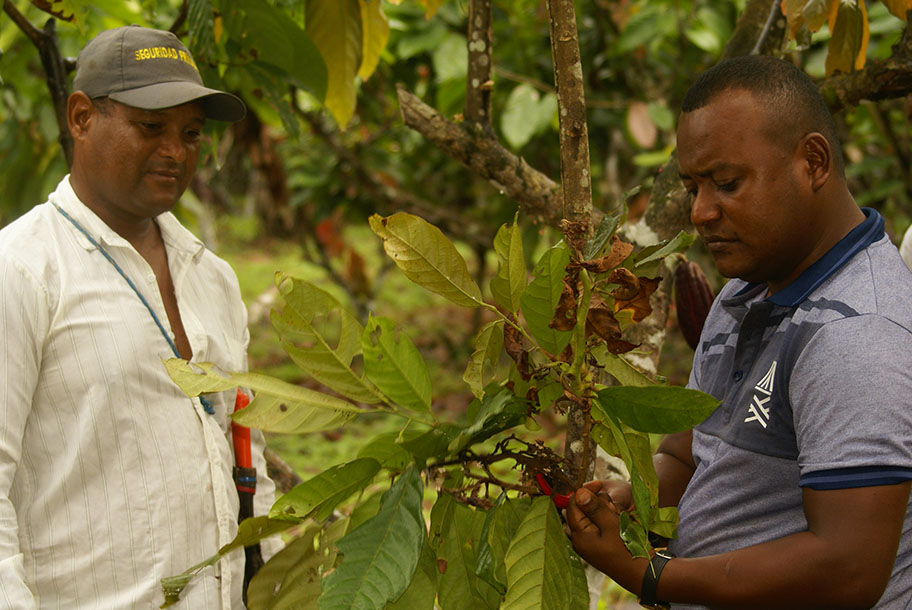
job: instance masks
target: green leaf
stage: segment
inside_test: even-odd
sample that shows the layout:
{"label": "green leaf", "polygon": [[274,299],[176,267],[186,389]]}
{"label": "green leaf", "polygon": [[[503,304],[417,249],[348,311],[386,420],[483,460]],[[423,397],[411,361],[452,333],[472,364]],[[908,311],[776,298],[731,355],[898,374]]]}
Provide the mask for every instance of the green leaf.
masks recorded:
{"label": "green leaf", "polygon": [[288,610],[314,607],[320,595],[323,575],[331,570],[336,558],[335,542],[344,532],[347,520],[343,518],[326,525],[311,524],[297,537],[291,541],[262,567],[252,579],[247,590],[247,607],[251,610]]}
{"label": "green leaf", "polygon": [[400,442],[417,438],[422,432],[414,431],[412,426],[403,432],[389,432],[372,437],[370,441],[359,450],[357,457],[369,457],[377,460],[385,470],[402,471],[413,461],[411,456]]}
{"label": "green leaf", "polygon": [[545,252],[534,270],[535,277],[526,289],[521,298],[521,307],[530,332],[542,348],[553,355],[558,355],[570,341],[573,332],[553,330],[549,325],[555,314],[563,287],[563,277],[570,258],[569,248],[562,243]]}
{"label": "green leaf", "polygon": [[481,530],[484,524],[484,513],[453,501],[446,514],[448,518],[441,524],[441,543],[437,553],[438,563],[443,571],[439,578],[438,599],[441,610],[493,610],[499,607],[500,596],[496,590],[475,575],[475,567],[477,559],[476,550],[479,544]]}
{"label": "green leaf", "polygon": [[492,384],[485,392],[484,399],[480,401],[474,399],[468,410],[469,414],[478,406],[472,424],[458,432],[454,439],[448,444],[448,454],[454,454],[471,445],[485,440],[498,433],[519,424],[525,419],[528,410],[525,401],[517,397],[507,388]]}
{"label": "green leaf", "polygon": [[502,134],[509,145],[514,149],[518,149],[527,144],[532,137],[549,129],[557,112],[557,98],[552,94],[541,95],[537,89],[527,83],[522,83],[513,88],[506,101],[500,124]]}
{"label": "green leaf", "polygon": [[298,366],[309,375],[336,392],[355,401],[367,404],[375,404],[382,400],[373,385],[353,370],[351,364],[354,357],[361,352],[362,326],[348,310],[333,296],[309,282],[278,272],[276,276],[276,284],[285,304],[280,312],[272,311],[271,323],[279,335],[284,349]]}
{"label": "green leaf", "polygon": [[473,352],[462,378],[469,386],[476,398],[481,399],[484,394],[484,387],[491,381],[503,347],[503,341],[504,321],[501,319],[490,322],[483,327],[473,341]]}
{"label": "green leaf", "polygon": [[668,241],[645,248],[634,257],[635,268],[641,267],[655,261],[658,261],[672,254],[682,252],[689,248],[696,236],[685,231],[680,231],[674,238]]}
{"label": "green leaf", "polygon": [[365,610],[379,610],[405,592],[413,578],[426,537],[425,523],[421,510],[423,488],[419,471],[413,466],[402,473],[383,496],[379,513],[339,540],[336,545],[343,558],[341,564],[323,580],[323,591],[318,604],[319,610],[328,610],[357,608]]}
{"label": "green leaf", "polygon": [[[224,21],[230,37],[239,44],[244,55],[253,59],[254,64],[269,66],[279,70],[285,77],[281,80],[308,91],[320,102],[326,97],[328,73],[326,63],[309,35],[287,14],[263,0],[242,0],[230,4],[228,10],[224,11]],[[294,49],[295,53],[289,53],[287,49]]]}
{"label": "green leaf", "polygon": [[581,582],[573,574],[574,569],[560,518],[549,497],[541,496],[534,499],[531,508],[519,526],[507,552],[505,559],[508,587],[502,610],[577,610],[567,602],[581,599],[575,590]]}
{"label": "green leaf", "polygon": [[249,388],[255,392],[256,396],[249,406],[233,415],[233,419],[243,425],[269,431],[292,433],[299,430],[310,431],[318,424],[333,428],[364,411],[344,400],[292,384],[273,377],[257,373],[226,373],[219,370],[211,363],[189,363],[185,360],[173,358],[165,361],[166,369],[173,381],[189,396],[232,389],[239,386]]}
{"label": "green leaf", "polygon": [[350,462],[332,467],[297,485],[275,501],[268,515],[275,519],[293,517],[297,519],[313,518],[318,521],[326,519],[338,505],[353,494],[365,488],[373,479],[380,470],[380,463],[370,458],[361,458]]}
{"label": "green leaf", "polygon": [[434,458],[439,459],[450,455],[449,446],[466,426],[453,423],[443,423],[412,439],[404,440],[402,445],[417,461],[423,461]]}
{"label": "green leaf", "polygon": [[605,344],[601,343],[592,350],[591,354],[598,363],[599,367],[616,379],[620,384],[624,386],[647,387],[655,385],[655,382],[623,357],[609,352]]}
{"label": "green leaf", "polygon": [[[328,81],[324,103],[340,127],[345,128],[354,114],[357,92],[355,79],[362,64],[362,25],[361,8],[358,0],[336,0],[329,2],[322,0],[306,0],[306,32],[322,56],[328,71]],[[284,55],[295,55],[288,50],[295,48],[292,44],[283,49]]]}
{"label": "green leaf", "polygon": [[426,363],[408,336],[403,333],[397,333],[394,322],[388,318],[371,316],[362,336],[362,347],[366,375],[393,403],[414,411],[429,411],[431,403],[431,381]]}
{"label": "green leaf", "polygon": [[648,532],[643,526],[634,520],[629,512],[622,512],[619,519],[620,523],[620,536],[634,557],[643,557],[648,558],[650,554],[651,545],[648,538]]}
{"label": "green leaf", "polygon": [[381,0],[359,0],[362,23],[362,59],[357,75],[363,80],[367,80],[374,72],[379,62],[380,57],[387,43],[390,31],[389,23],[381,8]]}
{"label": "green leaf", "polygon": [[496,504],[487,513],[481,534],[475,571],[476,575],[496,589],[502,594],[506,592],[507,579],[504,558],[517,529],[532,505],[532,499],[527,497],[521,499],[511,500],[506,498]]}
{"label": "green leaf", "polygon": [[851,73],[864,67],[869,36],[869,27],[866,8],[864,0],[835,0],[839,3],[836,19],[828,49],[825,65],[828,76],[837,72]]}
{"label": "green leaf", "polygon": [[470,275],[465,261],[453,245],[435,226],[416,216],[401,212],[385,218],[375,214],[369,220],[371,228],[383,241],[384,250],[410,280],[430,291],[436,293],[461,306],[474,308],[482,303],[480,290]]}
{"label": "green leaf", "polygon": [[524,256],[522,235],[517,222],[518,218],[518,212],[511,227],[504,223],[499,229],[494,240],[494,249],[500,260],[498,273],[491,281],[490,285],[495,301],[505,309],[513,313],[519,312],[520,304],[520,299],[527,286],[527,273]]}
{"label": "green leaf", "polygon": [[609,387],[598,391],[596,403],[606,412],[615,414],[619,419],[635,430],[648,433],[669,434],[690,429],[707,418],[718,407],[719,401],[712,396],[695,390],[677,386],[659,386],[637,388],[622,386]]}
{"label": "green leaf", "polygon": [[596,258],[601,254],[603,249],[609,242],[616,231],[621,221],[622,214],[618,213],[604,215],[595,230],[593,237],[586,245],[586,249],[585,256],[586,260],[591,260]]}
{"label": "green leaf", "polygon": [[386,610],[433,610],[437,591],[438,572],[435,555],[426,539],[422,546],[417,568],[411,582],[405,592],[397,599],[386,606]]}

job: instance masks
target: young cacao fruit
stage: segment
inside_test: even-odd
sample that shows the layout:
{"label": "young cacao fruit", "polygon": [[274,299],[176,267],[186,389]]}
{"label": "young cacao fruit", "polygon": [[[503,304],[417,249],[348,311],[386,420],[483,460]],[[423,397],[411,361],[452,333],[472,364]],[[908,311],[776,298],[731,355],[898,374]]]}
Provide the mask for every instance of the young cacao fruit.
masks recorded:
{"label": "young cacao fruit", "polygon": [[704,324],[714,298],[714,293],[705,275],[699,265],[686,259],[682,259],[675,271],[674,289],[677,314],[679,327],[688,345],[696,350]]}

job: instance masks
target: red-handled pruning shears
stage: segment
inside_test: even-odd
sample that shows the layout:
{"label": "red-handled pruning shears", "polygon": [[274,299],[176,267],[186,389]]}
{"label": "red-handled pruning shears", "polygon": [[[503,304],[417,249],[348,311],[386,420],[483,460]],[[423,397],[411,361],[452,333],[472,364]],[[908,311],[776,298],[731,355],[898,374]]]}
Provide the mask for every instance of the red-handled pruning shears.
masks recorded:
{"label": "red-handled pruning shears", "polygon": [[535,478],[537,483],[543,494],[551,497],[554,503],[558,509],[565,509],[569,504],[572,494],[562,494],[554,493],[553,485],[546,475],[541,472],[535,472]]}
{"label": "red-handled pruning shears", "polygon": [[[250,429],[232,421],[232,438],[235,456],[235,466],[233,474],[239,498],[239,522],[254,516],[253,499],[256,492],[256,470],[252,464]],[[264,563],[259,543],[245,547],[245,555],[246,559],[243,592],[243,600],[246,605],[246,591],[250,581]],[[236,394],[234,412],[244,408],[251,402],[249,396],[239,387]]]}

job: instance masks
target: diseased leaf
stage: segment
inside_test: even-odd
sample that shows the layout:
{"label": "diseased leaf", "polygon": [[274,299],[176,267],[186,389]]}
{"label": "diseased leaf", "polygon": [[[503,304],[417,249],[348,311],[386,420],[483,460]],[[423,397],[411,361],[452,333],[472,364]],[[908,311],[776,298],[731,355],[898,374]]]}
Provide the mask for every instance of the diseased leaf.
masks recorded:
{"label": "diseased leaf", "polygon": [[285,519],[292,517],[299,520],[309,518],[319,521],[325,520],[340,503],[369,484],[380,470],[380,463],[370,458],[360,458],[353,461],[332,467],[297,485],[275,501],[269,513],[270,517],[276,519]]}
{"label": "diseased leaf", "polygon": [[[241,425],[266,431],[285,434],[304,434],[340,428],[356,417],[357,413],[317,407],[313,404],[308,405],[299,401],[289,401],[282,397],[273,396],[260,392],[253,400],[248,407],[233,414],[232,419]],[[322,401],[323,397],[334,398],[324,394],[315,393],[314,397]]]}
{"label": "diseased leaf", "polygon": [[605,411],[616,415],[622,421],[636,430],[649,433],[668,434],[690,429],[707,418],[718,407],[719,401],[714,397],[699,391],[677,386],[654,386],[646,388],[617,386],[602,389],[598,393],[596,402]]}
{"label": "diseased leaf", "polygon": [[638,322],[644,319],[653,311],[649,299],[650,295],[655,291],[660,282],[660,278],[654,278],[638,277],[639,282],[638,290],[633,294],[625,298],[620,298],[612,292],[615,297],[615,311],[630,310],[633,314],[633,320]]}
{"label": "diseased leaf", "polygon": [[869,27],[866,8],[864,0],[839,0],[838,9],[826,60],[826,74],[831,75],[837,72],[848,73],[864,68],[869,35]]}
{"label": "diseased leaf", "polygon": [[[362,64],[362,18],[359,0],[336,0],[329,2],[322,0],[306,0],[306,33],[319,51],[327,67],[328,79],[324,103],[340,127],[345,129],[354,113],[357,93],[355,78]],[[295,55],[287,50],[294,49],[295,45],[288,45],[283,52],[286,55]]]}
{"label": "diseased leaf", "polygon": [[502,319],[490,322],[483,327],[473,341],[473,352],[462,378],[469,386],[476,398],[482,399],[484,392],[484,388],[491,380],[502,350],[504,341],[504,322]]}
{"label": "diseased leaf", "polygon": [[266,431],[289,432],[300,430],[312,431],[318,426],[337,427],[363,410],[342,399],[288,383],[279,379],[258,373],[226,373],[219,370],[211,363],[189,363],[185,360],[173,358],[165,361],[166,369],[174,382],[189,396],[197,396],[202,393],[230,390],[239,386],[249,388],[255,392],[256,396],[249,406],[232,415],[233,419],[244,426],[258,428]]}
{"label": "diseased leaf", "polygon": [[521,298],[521,307],[530,332],[542,348],[553,355],[559,354],[571,340],[572,332],[554,330],[550,325],[558,306],[564,286],[563,277],[570,259],[569,249],[562,243],[545,252],[534,270],[535,277],[526,289]]}
{"label": "diseased leaf", "polygon": [[594,273],[604,273],[613,269],[619,265],[632,253],[634,246],[621,240],[617,235],[611,235],[611,246],[609,252],[598,259],[583,261],[580,266]]}
{"label": "diseased leaf", "polygon": [[502,307],[512,313],[517,313],[520,307],[520,299],[527,284],[527,274],[521,232],[517,223],[518,213],[512,226],[504,224],[499,228],[494,241],[494,249],[500,260],[497,275],[492,279],[490,284],[492,293],[496,302]]}
{"label": "diseased leaf", "polygon": [[375,214],[369,220],[371,228],[383,241],[384,250],[409,279],[428,290],[438,294],[461,306],[473,308],[482,304],[481,292],[469,273],[466,263],[453,244],[435,226],[416,216],[400,212],[384,218]]}
{"label": "diseased leaf", "polygon": [[362,348],[366,373],[369,379],[396,404],[414,411],[429,411],[431,402],[431,380],[426,363],[407,335],[397,332],[393,321],[387,318],[371,316],[362,336]]}
{"label": "diseased leaf", "polygon": [[382,498],[380,512],[338,541],[336,546],[343,557],[340,565],[323,580],[323,591],[318,604],[319,610],[351,609],[380,610],[389,602],[397,599],[405,592],[413,578],[426,537],[425,523],[421,510],[423,488],[419,471],[412,466],[399,476]]}
{"label": "diseased leaf", "polygon": [[359,0],[362,23],[362,59],[357,75],[363,80],[367,80],[374,72],[379,62],[380,57],[387,43],[390,31],[389,23],[381,8],[381,0]]}
{"label": "diseased leaf", "polygon": [[581,601],[581,596],[574,590],[585,582],[574,575],[574,568],[560,518],[549,496],[539,496],[533,500],[531,508],[518,527],[505,556],[506,571],[508,586],[502,610],[575,610],[588,608],[588,602],[580,607],[571,603]]}

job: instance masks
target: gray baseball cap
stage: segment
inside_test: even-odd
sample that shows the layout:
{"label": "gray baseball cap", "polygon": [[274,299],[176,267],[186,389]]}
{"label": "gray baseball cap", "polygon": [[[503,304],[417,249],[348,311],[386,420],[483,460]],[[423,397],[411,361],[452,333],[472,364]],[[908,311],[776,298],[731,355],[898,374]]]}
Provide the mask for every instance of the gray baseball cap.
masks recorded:
{"label": "gray baseball cap", "polygon": [[73,84],[74,91],[81,90],[91,98],[106,96],[118,102],[141,109],[154,110],[172,107],[196,100],[202,100],[206,117],[215,120],[232,122],[241,120],[247,112],[244,103],[232,94],[205,87],[191,54],[173,33],[134,25],[116,28],[100,33],[87,44],[77,57],[76,74]]}

